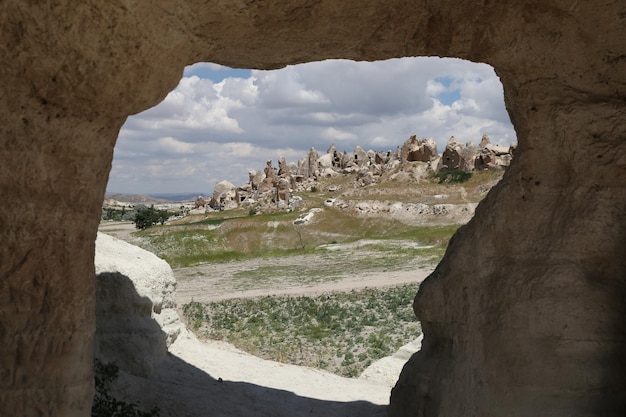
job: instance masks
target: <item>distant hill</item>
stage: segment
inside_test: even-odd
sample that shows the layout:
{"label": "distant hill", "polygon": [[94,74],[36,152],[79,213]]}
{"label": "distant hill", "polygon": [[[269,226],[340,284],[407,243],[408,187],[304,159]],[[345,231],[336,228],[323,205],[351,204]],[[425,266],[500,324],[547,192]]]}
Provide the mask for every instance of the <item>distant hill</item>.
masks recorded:
{"label": "distant hill", "polygon": [[137,204],[141,203],[146,204],[153,204],[168,203],[176,201],[180,201],[195,200],[199,194],[192,193],[182,194],[160,194],[156,195],[134,194],[112,193],[107,193],[104,199],[110,199],[122,202]]}
{"label": "distant hill", "polygon": [[169,201],[175,201],[175,202],[192,200],[193,202],[199,195],[204,197],[212,195],[209,193],[194,192],[192,193],[171,193],[153,194],[152,197],[161,199]]}

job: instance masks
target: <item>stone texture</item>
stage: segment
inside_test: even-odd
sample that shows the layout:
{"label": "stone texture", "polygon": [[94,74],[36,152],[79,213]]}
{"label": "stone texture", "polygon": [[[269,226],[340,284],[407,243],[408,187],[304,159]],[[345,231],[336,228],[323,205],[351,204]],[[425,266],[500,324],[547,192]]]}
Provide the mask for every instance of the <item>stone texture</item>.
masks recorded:
{"label": "stone texture", "polygon": [[94,242],[116,135],[127,116],[157,104],[178,82],[184,65],[203,60],[238,67],[269,69],[295,63],[332,58],[374,60],[405,56],[432,55],[456,57],[493,64],[504,86],[505,102],[520,141],[511,168],[478,208],[475,218],[456,234],[442,263],[421,288],[414,304],[424,330],[423,349],[407,364],[391,397],[391,416],[530,416],[625,415],[626,279],[626,148],[626,56],[626,7],[623,1],[585,2],[556,0],[507,2],[411,1],[404,0],[271,2],[239,0],[226,2],[176,1],[164,3],[90,0],[82,2],[59,0],[42,4],[17,0],[0,2],[0,80],[0,194],[4,197],[0,226],[0,414],[16,416],[89,416],[92,392],[92,337],[94,329]]}
{"label": "stone texture", "polygon": [[138,376],[149,377],[165,357],[168,348],[184,329],[176,311],[175,294],[176,282],[171,268],[166,262],[150,252],[105,234],[98,233],[96,244],[95,265],[97,277],[95,356],[104,363],[115,362],[122,371]]}
{"label": "stone texture", "polygon": [[149,311],[151,319],[155,321],[166,335],[165,342],[169,347],[175,340],[183,327],[177,315],[175,298],[176,282],[171,268],[167,262],[150,252],[103,233],[98,233],[96,241],[95,266],[96,274],[100,275],[108,273],[118,273],[128,278],[132,284],[137,295],[148,300],[151,306]]}
{"label": "stone texture", "polygon": [[406,140],[400,149],[400,158],[404,161],[413,161],[430,162],[438,156],[437,151],[436,143],[434,139],[423,139],[421,140],[417,139],[416,135],[412,135],[409,139]]}
{"label": "stone texture", "polygon": [[451,170],[472,171],[475,166],[475,162],[478,152],[478,150],[473,143],[469,142],[464,145],[457,140],[453,135],[449,140],[443,153],[439,161],[438,170]]}

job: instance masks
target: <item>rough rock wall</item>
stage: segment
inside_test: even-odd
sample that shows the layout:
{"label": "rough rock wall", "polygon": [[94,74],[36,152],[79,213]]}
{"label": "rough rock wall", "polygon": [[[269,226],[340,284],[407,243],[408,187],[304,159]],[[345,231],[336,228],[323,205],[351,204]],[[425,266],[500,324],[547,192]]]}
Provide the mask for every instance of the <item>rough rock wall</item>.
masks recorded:
{"label": "rough rock wall", "polygon": [[252,1],[204,2],[193,0],[162,3],[93,0],[36,2],[6,0],[0,3],[0,194],[4,196],[0,224],[0,415],[87,416],[92,396],[92,336],[94,329],[94,246],[99,214],[117,133],[126,116],[153,106],[178,83],[184,64],[207,61],[239,67],[268,68],[331,57],[364,60],[423,55],[453,56],[493,64],[503,83],[507,107],[520,141],[514,164],[478,210],[475,218],[456,235],[442,264],[420,290],[414,307],[424,324],[424,348],[406,367],[390,401],[392,415],[581,415],[599,410],[618,415],[624,384],[624,265],[626,212],[625,167],[626,7],[623,1],[586,2],[563,0],[505,2],[444,0]]}

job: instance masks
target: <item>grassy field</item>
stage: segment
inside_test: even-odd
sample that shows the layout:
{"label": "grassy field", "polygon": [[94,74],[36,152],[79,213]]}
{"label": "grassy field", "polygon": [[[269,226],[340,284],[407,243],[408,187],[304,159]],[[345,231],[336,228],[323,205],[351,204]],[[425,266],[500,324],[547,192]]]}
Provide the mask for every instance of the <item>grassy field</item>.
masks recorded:
{"label": "grassy field", "polygon": [[[352,176],[341,176],[328,179],[320,183],[317,191],[297,193],[302,199],[299,209],[292,212],[272,212],[268,209],[263,214],[251,215],[247,208],[190,216],[177,223],[163,226],[155,226],[137,233],[144,242],[145,247],[168,261],[174,268],[209,262],[224,262],[262,257],[280,257],[308,253],[324,245],[355,242],[361,239],[375,239],[381,241],[381,251],[393,255],[384,248],[384,241],[403,240],[414,242],[420,246],[433,246],[429,249],[433,260],[441,257],[449,239],[459,225],[433,226],[409,226],[401,221],[384,216],[363,218],[349,211],[323,205],[325,199],[340,196],[351,201],[368,200],[382,200],[409,203],[415,202],[430,203],[463,203],[480,201],[486,193],[502,176],[502,172],[477,172],[463,184],[439,184],[437,178],[416,180],[414,184],[386,178],[368,187],[354,188]],[[295,219],[313,207],[322,207],[323,211],[316,214],[312,223],[301,226],[292,224]],[[404,169],[410,171],[412,165],[408,164]],[[331,188],[339,188],[337,192],[330,192]]]}
{"label": "grassy field", "polygon": [[300,296],[296,297],[270,296],[254,299],[235,299],[205,304],[191,302],[183,307],[184,315],[191,328],[201,337],[227,341],[245,351],[267,359],[304,366],[315,367],[349,377],[356,377],[375,360],[392,354],[401,346],[415,339],[420,333],[420,326],[412,311],[411,304],[417,289],[417,285],[403,285],[398,287],[369,289],[344,293],[330,293],[314,297]]}

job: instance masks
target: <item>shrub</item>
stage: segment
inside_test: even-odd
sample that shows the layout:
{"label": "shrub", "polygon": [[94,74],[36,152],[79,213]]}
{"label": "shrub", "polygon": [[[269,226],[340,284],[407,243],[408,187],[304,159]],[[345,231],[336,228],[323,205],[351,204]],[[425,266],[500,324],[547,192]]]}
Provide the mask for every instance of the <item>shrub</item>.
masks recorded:
{"label": "shrub", "polygon": [[460,170],[444,170],[437,173],[432,174],[433,178],[437,180],[439,184],[448,183],[462,183],[468,181],[472,177],[472,173]]}
{"label": "shrub", "polygon": [[171,215],[176,215],[177,213],[170,212],[166,210],[156,210],[153,205],[148,208],[137,208],[137,213],[136,213],[134,222],[137,229],[143,230],[156,224],[159,223],[163,225]]}
{"label": "shrub", "polygon": [[305,366],[320,367],[344,376],[353,377],[361,373],[373,361],[392,354],[400,346],[414,339],[420,333],[420,327],[411,307],[416,288],[411,284],[387,288],[354,290],[349,293],[330,293],[314,296],[270,296],[254,299],[231,299],[204,304],[193,301],[183,306],[184,316],[192,329],[201,333],[202,337],[218,340],[225,340],[250,353],[269,359]]}
{"label": "shrub", "polygon": [[110,392],[110,385],[119,376],[119,369],[115,363],[109,363],[105,364],[96,359],[94,364],[95,376],[95,394],[92,406],[91,417],[159,417],[159,410],[156,406],[148,411],[142,411],[133,403],[129,403],[115,399]]}

